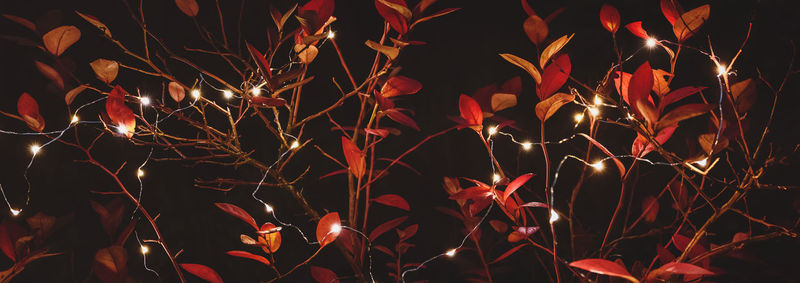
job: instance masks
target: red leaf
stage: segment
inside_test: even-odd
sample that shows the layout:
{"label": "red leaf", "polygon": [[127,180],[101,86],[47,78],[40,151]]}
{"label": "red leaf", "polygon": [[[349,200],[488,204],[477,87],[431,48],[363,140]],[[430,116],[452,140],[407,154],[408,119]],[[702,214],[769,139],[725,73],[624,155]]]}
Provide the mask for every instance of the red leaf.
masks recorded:
{"label": "red leaf", "polygon": [[649,223],[654,222],[658,214],[659,210],[659,202],[655,197],[651,196],[646,196],[642,201],[642,212],[645,216],[644,215],[644,220]]}
{"label": "red leaf", "polygon": [[402,197],[398,195],[394,194],[386,194],[378,197],[372,200],[372,201],[383,204],[388,206],[392,206],[398,208],[408,211],[410,211],[410,207],[407,201]]}
{"label": "red leaf", "polygon": [[223,281],[219,274],[208,266],[197,264],[184,263],[179,265],[188,272],[209,282],[214,283],[223,283]]}
{"label": "red leaf", "polygon": [[120,127],[121,129],[125,129],[125,134],[130,138],[133,134],[135,130],[135,115],[131,109],[125,105],[125,95],[128,93],[118,85],[116,85],[109,94],[106,103],[106,111],[108,115],[115,127]]}
{"label": "red leaf", "polygon": [[535,12],[527,1],[528,0],[521,0],[521,2],[523,9],[528,15],[529,16],[533,16],[537,14]]}
{"label": "red leaf", "polygon": [[16,262],[15,244],[18,239],[25,234],[24,228],[16,223],[12,222],[5,218],[0,225],[0,249],[2,249],[3,253],[11,259]]}
{"label": "red leaf", "polygon": [[262,75],[266,78],[271,78],[272,76],[270,67],[268,62],[263,54],[261,53],[253,46],[248,42],[245,43],[251,56],[257,64],[258,68]]}
{"label": "red leaf", "polygon": [[714,273],[704,268],[694,265],[686,263],[671,262],[662,266],[653,272],[660,271],[668,273],[676,274],[691,275],[714,275]]}
{"label": "red leaf", "polygon": [[605,29],[612,33],[616,33],[619,27],[620,23],[620,15],[618,11],[614,6],[607,4],[603,4],[600,11],[600,19],[601,23]]}
{"label": "red leaf", "polygon": [[339,283],[338,276],[334,272],[329,269],[315,266],[311,266],[310,269],[312,277],[319,283]]}
{"label": "red leaf", "polygon": [[527,245],[527,243],[523,243],[509,250],[501,255],[497,258],[488,263],[488,264],[492,264],[500,261],[504,259],[513,254],[519,250],[523,247]]}
{"label": "red leaf", "polygon": [[639,66],[631,77],[629,86],[628,87],[628,97],[629,103],[636,114],[640,116],[643,115],[637,103],[640,101],[643,103],[649,103],[650,94],[654,81],[653,73],[648,61],[643,64]]}
{"label": "red leaf", "polygon": [[467,188],[453,194],[448,198],[453,199],[475,199],[491,197],[492,193],[489,189],[477,186],[473,187]]}
{"label": "red leaf", "polygon": [[[405,95],[412,94],[416,93],[421,90],[422,84],[416,80],[403,76],[395,76],[388,79],[381,89],[380,93],[385,97],[391,97],[399,95]],[[376,0],[376,4],[378,1]]]}
{"label": "red leaf", "polygon": [[38,104],[34,98],[27,93],[23,93],[19,98],[17,104],[17,110],[24,122],[33,130],[41,133],[45,126],[45,122],[43,118],[39,112],[39,108]]}
{"label": "red leaf", "polygon": [[540,100],[544,100],[560,89],[568,79],[571,69],[571,65],[569,57],[565,54],[561,54],[552,59],[552,63],[547,65],[542,73],[542,82],[539,86],[537,94]]}
{"label": "red leaf", "polygon": [[278,97],[277,98],[261,96],[255,96],[250,98],[250,102],[255,105],[265,107],[279,107],[283,106],[287,104],[287,102],[285,99]]}
{"label": "red leaf", "polygon": [[[387,5],[380,2],[380,0],[375,0],[375,5],[378,12],[389,24],[391,27],[401,35],[404,35],[408,30],[407,19],[396,10],[392,8]],[[405,7],[407,6],[404,0],[385,0],[385,1]]]}
{"label": "red leaf", "polygon": [[[635,140],[632,146],[632,154],[636,156],[644,156],[648,153],[655,149],[654,145],[648,142],[647,138],[639,134]],[[656,135],[655,140],[662,146],[671,136],[674,132],[677,127],[669,127],[662,130]]]}
{"label": "red leaf", "polygon": [[298,16],[302,19],[301,23],[305,32],[310,35],[314,34],[321,29],[333,14],[335,5],[334,0],[311,0],[298,10]]}
{"label": "red leaf", "polygon": [[610,276],[623,278],[633,282],[640,282],[635,278],[627,271],[625,267],[618,264],[614,262],[602,259],[585,259],[572,262],[569,264],[570,266],[586,270],[591,272]]}
{"label": "red leaf", "polygon": [[581,133],[577,134],[582,136],[592,143],[593,145],[597,147],[602,151],[614,161],[619,171],[621,178],[625,173],[625,168],[621,161],[604,146],[593,138],[588,135]]}
{"label": "red leaf", "polygon": [[625,28],[627,29],[636,36],[641,38],[643,39],[647,39],[648,37],[647,33],[642,27],[642,22],[640,21],[636,21],[638,22],[633,22],[626,25]]}
{"label": "red leaf", "polygon": [[341,224],[339,216],[337,212],[333,212],[327,214],[320,219],[317,226],[316,233],[316,237],[321,247],[323,247],[328,244],[334,241],[338,236],[341,232]]}
{"label": "red leaf", "polygon": [[503,201],[504,201],[515,191],[530,179],[534,174],[532,173],[528,173],[518,177],[508,184],[503,194]]}
{"label": "red leaf", "polygon": [[384,113],[392,120],[398,123],[419,131],[421,131],[419,127],[413,119],[405,114],[396,109],[387,109],[389,110],[384,110]]}
{"label": "red leaf", "polygon": [[705,89],[707,87],[694,87],[688,86],[690,87],[684,87],[673,91],[664,96],[664,100],[660,101],[659,105],[662,109],[667,106],[682,99],[691,95],[699,92]]}
{"label": "red leaf", "polygon": [[245,251],[233,250],[234,251],[229,251],[225,253],[232,256],[246,258],[261,262],[262,263],[268,266],[272,264],[265,257],[253,254]]}
{"label": "red leaf", "polygon": [[364,153],[350,140],[343,136],[341,137],[343,150],[350,172],[355,176],[359,178],[363,176],[365,172],[365,162]]}
{"label": "red leaf", "polygon": [[660,0],[660,7],[665,17],[670,24],[675,24],[674,23],[680,16],[683,13],[680,4],[675,0]]}
{"label": "red leaf", "polygon": [[396,218],[383,223],[374,228],[370,233],[369,236],[370,241],[374,241],[381,235],[393,229],[398,226],[403,222],[408,219],[407,215],[402,217]]}
{"label": "red leaf", "polygon": [[252,226],[255,230],[259,229],[255,221],[251,215],[241,208],[235,205],[227,203],[215,203],[215,205],[223,211],[244,221]]}
{"label": "red leaf", "polygon": [[324,175],[319,178],[320,180],[325,178],[340,174],[343,174],[347,172],[347,169],[340,169],[342,170],[337,170]]}
{"label": "red leaf", "polygon": [[402,230],[398,229],[397,232],[399,237],[401,241],[408,239],[412,237],[418,232],[419,226],[418,224],[414,224],[409,226]]}
{"label": "red leaf", "polygon": [[517,242],[528,237],[539,230],[541,228],[534,226],[532,227],[518,227],[510,234],[509,235],[507,240],[510,242]]}
{"label": "red leaf", "polygon": [[472,98],[466,95],[461,94],[459,101],[459,106],[461,118],[464,119],[468,126],[470,126],[479,131],[482,126],[483,113],[478,103]]}

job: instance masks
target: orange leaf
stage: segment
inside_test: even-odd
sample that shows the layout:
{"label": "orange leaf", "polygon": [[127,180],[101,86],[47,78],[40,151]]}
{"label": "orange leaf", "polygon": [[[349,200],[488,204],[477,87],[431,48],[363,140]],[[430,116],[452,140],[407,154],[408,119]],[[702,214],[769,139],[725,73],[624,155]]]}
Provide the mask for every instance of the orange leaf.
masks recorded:
{"label": "orange leaf", "polygon": [[196,17],[199,11],[199,6],[196,0],[175,0],[175,2],[177,6],[181,11],[182,12],[188,16],[192,17]]}
{"label": "orange leaf", "polygon": [[182,263],[184,264],[180,264],[181,268],[194,275],[206,281],[213,283],[223,283],[222,279],[218,273],[209,267],[204,265],[198,264]]}
{"label": "orange leaf", "polygon": [[262,256],[256,255],[245,251],[233,250],[225,253],[232,256],[246,258],[258,261],[268,266],[272,264],[267,259]]}
{"label": "orange leaf", "polygon": [[523,27],[524,31],[532,42],[538,45],[544,41],[548,34],[548,28],[547,23],[538,16],[532,15],[523,23]]}
{"label": "orange leaf", "polygon": [[612,33],[616,33],[619,27],[620,23],[620,15],[618,11],[614,6],[607,4],[603,4],[600,11],[600,19],[601,23],[605,29]]}
{"label": "orange leaf", "polygon": [[89,64],[95,73],[97,78],[107,84],[111,83],[117,76],[119,70],[119,66],[118,62],[101,58],[94,61]]}
{"label": "orange leaf", "polygon": [[678,18],[682,12],[682,8],[678,2],[674,0],[660,0],[660,7],[663,14],[670,24],[673,25]]}
{"label": "orange leaf", "polygon": [[647,39],[648,37],[647,33],[642,27],[642,22],[640,21],[636,21],[638,22],[633,22],[626,25],[625,28],[627,29],[636,36],[641,38],[643,39]]}
{"label": "orange leaf", "polygon": [[241,208],[235,205],[227,203],[215,203],[216,206],[223,211],[244,221],[257,230],[259,229],[255,221],[251,215]]}
{"label": "orange leaf", "polygon": [[[380,15],[388,22],[391,27],[401,35],[407,33],[408,29],[407,19],[401,13],[384,3],[380,0],[375,0],[374,3],[377,10]],[[396,5],[408,8],[404,0],[383,0]]]}
{"label": "orange leaf", "polygon": [[518,251],[520,249],[529,244],[525,243],[523,243],[509,250],[490,262],[488,263],[491,264],[492,264],[500,261],[504,259]]}
{"label": "orange leaf", "polygon": [[350,172],[355,176],[359,178],[365,174],[366,166],[365,158],[364,154],[358,147],[358,146],[344,136],[341,137],[343,150]]}
{"label": "orange leaf", "polygon": [[323,247],[328,244],[336,240],[342,229],[339,216],[337,212],[333,212],[327,214],[320,219],[317,226],[316,232],[316,236],[317,240],[320,244],[320,247]]}
{"label": "orange leaf", "polygon": [[535,107],[535,112],[537,117],[543,122],[550,118],[554,114],[564,105],[573,101],[576,96],[572,94],[560,93],[556,93],[556,94],[538,103]]}
{"label": "orange leaf", "polygon": [[77,27],[73,26],[60,26],[50,31],[43,35],[42,39],[46,49],[52,54],[56,56],[60,56],[66,49],[79,40],[81,33]]}
{"label": "orange leaf", "polygon": [[421,90],[422,84],[415,80],[404,76],[395,76],[388,79],[381,89],[380,94],[385,97],[391,97],[399,95],[405,95],[412,94],[416,93]]}
{"label": "orange leaf", "polygon": [[170,82],[168,85],[168,91],[170,96],[173,100],[177,102],[181,102],[185,97],[185,90],[179,83],[175,82]]}
{"label": "orange leaf", "polygon": [[602,259],[585,259],[572,262],[569,265],[573,267],[583,269],[594,273],[623,278],[628,280],[632,282],[640,282],[635,278],[627,271],[625,267],[618,264],[617,263]]}
{"label": "orange leaf", "polygon": [[483,114],[479,104],[472,98],[466,95],[461,94],[459,100],[459,106],[461,117],[466,122],[467,126],[470,126],[479,131],[482,126]]}
{"label": "orange leaf", "polygon": [[277,227],[273,224],[268,222],[261,226],[259,233],[258,241],[262,248],[266,253],[273,253],[277,251],[280,247],[282,242],[282,238],[279,230],[275,231]]}
{"label": "orange leaf", "polygon": [[708,20],[710,12],[710,5],[707,4],[691,10],[683,14],[677,19],[675,21],[673,25],[673,32],[680,43],[684,41],[696,33],[703,24]]}

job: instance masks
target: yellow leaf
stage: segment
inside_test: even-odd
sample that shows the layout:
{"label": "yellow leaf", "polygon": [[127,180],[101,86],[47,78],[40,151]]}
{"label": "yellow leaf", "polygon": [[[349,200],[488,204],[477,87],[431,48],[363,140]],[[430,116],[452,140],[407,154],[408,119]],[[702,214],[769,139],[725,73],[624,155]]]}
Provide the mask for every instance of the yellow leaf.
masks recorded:
{"label": "yellow leaf", "polygon": [[501,53],[503,54],[499,54],[502,58],[511,63],[521,68],[529,73],[535,81],[537,85],[541,83],[541,75],[533,64],[526,60],[511,54],[505,53]]}
{"label": "yellow leaf", "polygon": [[517,96],[513,94],[501,93],[494,93],[491,98],[491,108],[493,112],[495,112],[512,107],[517,106]]}
{"label": "yellow leaf", "polygon": [[681,15],[675,22],[673,26],[673,32],[680,43],[684,41],[696,33],[701,26],[708,20],[710,12],[710,5],[707,4],[691,10]]}
{"label": "yellow leaf", "polygon": [[557,93],[538,103],[535,107],[535,112],[538,118],[543,122],[545,121],[558,111],[557,110],[565,104],[569,103],[573,101],[575,97],[573,94],[561,93]]}
{"label": "yellow leaf", "polygon": [[567,36],[566,35],[554,41],[549,45],[545,48],[540,57],[540,68],[544,68],[546,64],[551,57],[562,49],[570,40],[574,35],[574,34]]}

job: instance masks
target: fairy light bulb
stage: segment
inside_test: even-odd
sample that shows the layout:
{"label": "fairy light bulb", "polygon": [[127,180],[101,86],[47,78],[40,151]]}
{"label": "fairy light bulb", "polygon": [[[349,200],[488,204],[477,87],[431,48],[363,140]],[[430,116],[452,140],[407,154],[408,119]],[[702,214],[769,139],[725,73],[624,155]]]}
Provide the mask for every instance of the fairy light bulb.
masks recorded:
{"label": "fairy light bulb", "polygon": [[34,155],[38,154],[42,148],[38,145],[35,144],[30,146],[30,150],[32,153]]}
{"label": "fairy light bulb", "polygon": [[727,73],[727,68],[723,65],[717,65],[717,70],[718,76],[722,76]]}
{"label": "fairy light bulb", "polygon": [[488,135],[491,136],[495,135],[497,132],[498,131],[497,126],[493,126],[489,127],[487,131],[488,131]]}
{"label": "fairy light bulb", "polygon": [[656,46],[657,42],[658,41],[654,38],[650,37],[646,39],[646,45],[648,48],[652,48]]}
{"label": "fairy light bulb", "polygon": [[533,144],[530,142],[525,142],[521,143],[522,148],[526,151],[528,151],[532,149]]}
{"label": "fairy light bulb", "polygon": [[457,251],[455,248],[453,249],[451,249],[445,252],[445,256],[446,255],[449,257],[454,257]]}
{"label": "fairy light bulb", "polygon": [[259,88],[255,88],[251,89],[251,94],[254,96],[260,96],[261,94],[261,89]]}
{"label": "fairy light bulb", "polygon": [[629,113],[628,114],[627,112],[626,117],[628,120],[632,120],[635,118]]}
{"label": "fairy light bulb", "polygon": [[334,31],[330,30],[327,35],[328,40],[329,39],[333,39],[335,36],[335,35]]}
{"label": "fairy light bulb", "polygon": [[590,115],[594,117],[598,116],[600,114],[600,110],[596,107],[589,107],[588,110]]}
{"label": "fairy light bulb", "polygon": [[699,160],[695,162],[694,163],[699,166],[702,167],[703,167],[707,166],[708,160],[709,159],[706,158]]}
{"label": "fairy light bulb", "polygon": [[137,169],[137,177],[141,178],[142,177],[143,177],[145,173],[144,172],[142,169]]}
{"label": "fairy light bulb", "polygon": [[141,105],[146,106],[150,105],[151,103],[151,99],[148,97],[140,97],[140,101]]}
{"label": "fairy light bulb", "polygon": [[265,204],[265,209],[267,213],[272,213],[274,211],[273,207],[268,204]]}
{"label": "fairy light bulb", "polygon": [[116,127],[116,131],[120,134],[127,134],[127,128],[122,124],[121,124]]}
{"label": "fairy light bulb", "polygon": [[589,165],[594,168],[594,169],[598,171],[602,171],[605,167],[601,160]]}
{"label": "fairy light bulb", "polygon": [[201,93],[199,89],[192,89],[190,93],[193,98],[198,99],[201,95]]}
{"label": "fairy light bulb", "polygon": [[342,228],[340,224],[332,224],[330,228],[330,233],[340,233]]}
{"label": "fairy light bulb", "polygon": [[73,115],[70,122],[71,123],[73,124],[79,122],[79,119],[77,115]]}
{"label": "fairy light bulb", "polygon": [[560,217],[556,211],[552,209],[550,211],[549,223],[554,223],[560,219]]}
{"label": "fairy light bulb", "polygon": [[496,183],[500,181],[501,180],[501,176],[500,175],[495,173],[492,177],[493,183]]}
{"label": "fairy light bulb", "polygon": [[141,245],[140,248],[141,253],[144,255],[147,255],[145,254],[149,253],[149,247],[145,245]]}
{"label": "fairy light bulb", "polygon": [[230,90],[224,90],[223,93],[223,97],[226,99],[231,99],[233,96],[233,92]]}
{"label": "fairy light bulb", "polygon": [[15,208],[10,208],[10,211],[13,216],[18,216],[21,212],[21,210],[13,209]]}
{"label": "fairy light bulb", "polygon": [[580,123],[583,119],[584,118],[584,114],[583,113],[579,113],[574,116],[574,119],[576,123]]}
{"label": "fairy light bulb", "polygon": [[290,149],[293,149],[291,150],[298,148],[300,145],[299,141],[295,140],[290,144]]}
{"label": "fairy light bulb", "polygon": [[594,105],[598,106],[603,104],[603,101],[601,97],[600,99],[600,97],[596,95],[593,100]]}

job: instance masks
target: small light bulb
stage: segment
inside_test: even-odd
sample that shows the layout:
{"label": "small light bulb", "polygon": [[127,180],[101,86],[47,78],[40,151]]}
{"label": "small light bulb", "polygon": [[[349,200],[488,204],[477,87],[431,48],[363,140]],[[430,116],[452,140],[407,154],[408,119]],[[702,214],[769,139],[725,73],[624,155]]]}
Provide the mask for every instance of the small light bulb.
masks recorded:
{"label": "small light bulb", "polygon": [[259,88],[254,88],[251,90],[251,94],[254,96],[260,96],[261,94],[261,89]]}
{"label": "small light bulb", "polygon": [[141,178],[142,177],[143,177],[145,173],[144,172],[143,170],[139,169],[137,171],[137,177]]}
{"label": "small light bulb", "polygon": [[333,224],[330,229],[330,233],[337,233],[341,232],[342,227],[338,224]]}
{"label": "small light bulb", "polygon": [[600,114],[600,110],[596,107],[589,107],[588,110],[591,116],[595,117],[599,115]]}
{"label": "small light bulb", "polygon": [[140,248],[141,253],[144,255],[147,255],[145,254],[149,253],[149,247],[148,247],[145,245],[141,245]]}
{"label": "small light bulb", "polygon": [[556,211],[551,209],[550,212],[549,223],[554,223],[560,219],[560,218],[557,212]]}
{"label": "small light bulb", "polygon": [[629,113],[628,114],[627,112],[626,117],[628,120],[632,120],[635,118]]}
{"label": "small light bulb", "polygon": [[74,123],[72,124],[79,122],[79,119],[77,115],[73,115],[71,119],[71,123]]}
{"label": "small light bulb", "polygon": [[35,144],[30,146],[30,150],[32,153],[34,155],[38,154],[42,148],[38,145]]}
{"label": "small light bulb", "polygon": [[489,127],[487,131],[488,131],[488,135],[491,136],[495,135],[496,134],[498,130],[496,126],[493,126]]}
{"label": "small light bulb", "polygon": [[335,37],[335,33],[331,30],[330,30],[327,35],[328,40],[329,39],[333,39]]}
{"label": "small light bulb", "polygon": [[705,167],[707,165],[708,159],[706,158],[703,159],[695,162],[693,162],[697,165],[701,167]]}
{"label": "small light bulb", "polygon": [[265,208],[266,212],[271,213],[274,211],[273,207],[268,204],[265,204]]}
{"label": "small light bulb", "polygon": [[601,160],[596,162],[590,165],[591,166],[596,170],[598,171],[602,171],[605,167]]}
{"label": "small light bulb", "polygon": [[579,113],[574,116],[574,119],[576,123],[580,123],[584,117],[584,114],[583,113]]}
{"label": "small light bulb", "polygon": [[497,183],[498,182],[502,179],[500,175],[498,174],[493,174],[492,178],[493,182],[493,183]]}
{"label": "small light bulb", "polygon": [[456,249],[451,249],[449,250],[445,253],[448,257],[454,257],[457,251]]}
{"label": "small light bulb", "polygon": [[151,101],[149,97],[140,97],[140,101],[141,105],[146,106],[150,105],[151,103]]}
{"label": "small light bulb", "polygon": [[651,37],[646,39],[646,45],[648,48],[652,48],[656,46],[657,42],[657,40]]}
{"label": "small light bulb", "polygon": [[229,99],[233,97],[233,92],[230,90],[224,90],[223,92],[223,96],[225,99]]}
{"label": "small light bulb", "polygon": [[198,99],[201,95],[200,90],[196,89],[191,90],[191,93],[190,93],[193,98]]}
{"label": "small light bulb", "polygon": [[600,99],[600,97],[596,95],[593,100],[594,105],[598,106],[603,104],[603,101],[601,97]]}
{"label": "small light bulb", "polygon": [[725,66],[723,65],[718,65],[717,68],[718,76],[722,76],[722,75],[726,74],[727,70]]}
{"label": "small light bulb", "polygon": [[296,140],[295,140],[291,143],[290,148],[291,149],[295,149],[299,147],[300,145],[300,143]]}
{"label": "small light bulb", "polygon": [[531,150],[532,148],[532,143],[530,142],[523,142],[521,145],[524,150],[527,151]]}
{"label": "small light bulb", "polygon": [[13,216],[18,216],[21,212],[22,211],[12,208],[10,208],[10,211]]}
{"label": "small light bulb", "polygon": [[116,127],[116,131],[120,134],[127,134],[127,128],[122,124],[121,124]]}

